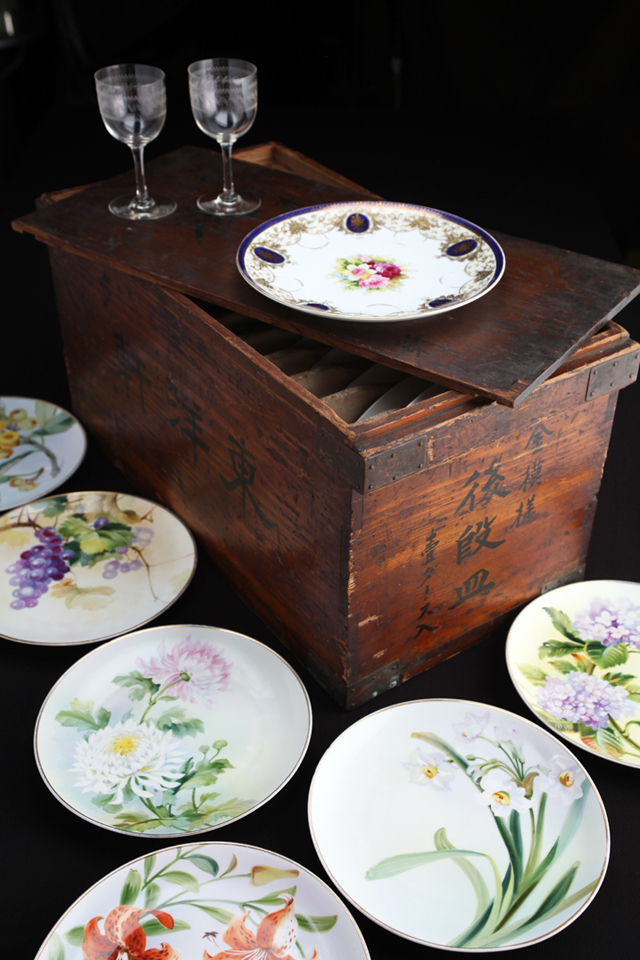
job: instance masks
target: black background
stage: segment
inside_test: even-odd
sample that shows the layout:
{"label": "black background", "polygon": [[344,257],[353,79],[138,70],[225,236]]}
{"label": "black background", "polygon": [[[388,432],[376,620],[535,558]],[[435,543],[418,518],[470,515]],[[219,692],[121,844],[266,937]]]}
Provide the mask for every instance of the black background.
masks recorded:
{"label": "black background", "polygon": [[[638,48],[640,9],[636,2],[610,2],[591,9],[544,0],[527,8],[505,3],[348,2],[331,6],[285,3],[279,5],[131,0],[49,0],[41,5],[11,2],[30,18],[35,35],[26,45],[0,49],[0,268],[2,324],[0,394],[40,397],[70,407],[70,402],[46,250],[31,238],[11,233],[10,219],[30,211],[39,193],[107,178],[131,168],[127,148],[108,137],[95,104],[93,71],[110,63],[134,61],[162,66],[167,75],[169,115],[161,136],[146,149],[149,158],[184,144],[211,145],[193,124],[185,70],[192,60],[218,55],[246,57],[259,67],[260,101],[257,121],[240,146],[279,139],[387,198],[449,210],[486,227],[640,267]],[[58,917],[87,887],[120,864],[166,844],[102,831],[65,810],[44,787],[33,762],[32,733],[39,707],[53,683],[87,648],[34,647],[1,641],[2,832],[5,846],[2,950],[5,956],[31,958]],[[449,697],[481,701],[529,716],[509,680],[504,660],[505,631],[350,714],[342,713],[300,666],[294,663],[309,691],[314,711],[314,735],[301,769],[276,798],[241,821],[206,837],[258,845],[292,858],[324,877],[306,825],[306,798],[313,771],[324,750],[345,727],[375,709],[412,698]],[[603,888],[585,914],[551,940],[521,951],[529,958],[636,956],[640,936],[636,770],[579,752],[602,795],[610,819],[613,855]],[[637,492],[640,392],[636,385],[621,392],[588,559],[587,578],[640,580]],[[251,635],[292,658],[229,588],[203,553],[192,585],[158,623],[209,623]],[[63,490],[134,490],[90,438],[88,458]],[[374,960],[443,953],[400,940],[355,913]],[[640,340],[640,306],[632,304],[617,318]]]}

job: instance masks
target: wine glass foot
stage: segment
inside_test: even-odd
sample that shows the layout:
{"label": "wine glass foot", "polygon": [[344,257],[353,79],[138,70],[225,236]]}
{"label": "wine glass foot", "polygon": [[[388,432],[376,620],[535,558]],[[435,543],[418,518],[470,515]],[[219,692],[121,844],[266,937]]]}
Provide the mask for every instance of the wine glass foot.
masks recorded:
{"label": "wine glass foot", "polygon": [[156,220],[172,214],[177,209],[177,203],[166,196],[157,196],[151,199],[151,203],[146,205],[140,204],[135,196],[127,195],[115,198],[109,204],[109,209],[112,214],[130,220]]}
{"label": "wine glass foot", "polygon": [[262,201],[258,198],[248,196],[244,198],[237,194],[235,200],[231,203],[224,201],[221,193],[219,196],[209,193],[201,196],[197,199],[197,205],[199,209],[205,213],[216,216],[240,216],[249,214],[260,208]]}

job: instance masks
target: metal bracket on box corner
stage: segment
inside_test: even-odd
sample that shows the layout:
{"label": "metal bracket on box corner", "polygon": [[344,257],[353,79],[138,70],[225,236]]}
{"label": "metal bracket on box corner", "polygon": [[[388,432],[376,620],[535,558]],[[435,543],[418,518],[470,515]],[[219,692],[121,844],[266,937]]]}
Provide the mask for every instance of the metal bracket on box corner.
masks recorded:
{"label": "metal bracket on box corner", "polygon": [[400,443],[391,448],[368,457],[352,449],[321,428],[318,435],[318,453],[321,459],[360,494],[367,494],[421,471],[427,464],[427,440],[425,436]]}
{"label": "metal bracket on box corner", "polygon": [[364,484],[364,493],[373,491],[421,471],[425,467],[427,460],[427,439],[423,436],[402,443],[371,457],[366,460]]}
{"label": "metal bracket on box corner", "polygon": [[629,385],[637,379],[640,362],[640,352],[636,350],[635,352],[610,360],[593,367],[589,376],[585,399],[587,401],[591,400]]}

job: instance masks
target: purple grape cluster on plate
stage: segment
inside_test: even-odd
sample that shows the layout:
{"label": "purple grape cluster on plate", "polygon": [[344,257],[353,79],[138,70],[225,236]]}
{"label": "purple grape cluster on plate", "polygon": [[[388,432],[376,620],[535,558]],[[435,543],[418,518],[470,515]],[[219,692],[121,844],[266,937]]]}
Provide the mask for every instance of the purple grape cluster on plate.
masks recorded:
{"label": "purple grape cluster on plate", "polygon": [[14,588],[12,595],[14,599],[10,605],[15,610],[36,606],[41,596],[47,592],[52,581],[60,581],[70,569],[67,562],[74,556],[73,551],[63,547],[62,539],[53,527],[47,527],[35,531],[35,536],[39,543],[20,554],[20,558],[5,571],[11,575],[9,582]]}

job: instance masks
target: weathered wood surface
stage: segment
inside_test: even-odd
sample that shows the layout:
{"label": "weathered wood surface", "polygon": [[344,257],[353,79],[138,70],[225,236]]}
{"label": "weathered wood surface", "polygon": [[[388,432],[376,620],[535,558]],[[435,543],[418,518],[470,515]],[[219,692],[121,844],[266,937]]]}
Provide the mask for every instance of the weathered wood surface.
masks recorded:
{"label": "weathered wood surface", "polygon": [[149,164],[150,190],[170,194],[178,201],[177,215],[151,223],[132,223],[112,217],[107,210],[108,200],[131,185],[131,174],[94,186],[14,222],[15,229],[31,233],[50,245],[242,313],[464,391],[488,397],[510,406],[518,404],[541,382],[568,359],[572,353],[640,292],[640,271],[547,246],[496,234],[505,251],[507,267],[503,280],[485,297],[460,309],[424,320],[385,324],[367,324],[312,318],[264,298],[243,281],[235,266],[235,252],[246,233],[261,222],[295,208],[321,203],[363,198],[352,189],[336,187],[240,160],[234,169],[239,190],[251,189],[263,198],[258,214],[229,221],[207,217],[194,204],[198,193],[215,189],[221,182],[220,155],[199,148],[185,147]]}
{"label": "weathered wood surface", "polygon": [[582,574],[617,393],[585,401],[589,368],[618,345],[620,354],[637,349],[619,328],[600,336],[580,365],[545,384],[518,410],[454,394],[412,415],[404,434],[423,442],[424,468],[396,482],[389,470],[376,490],[367,490],[368,465],[399,450],[402,428],[399,417],[387,435],[377,425],[348,428],[324,405],[190,301],[161,287],[59,250],[51,254],[75,411],[96,433],[110,455],[143,493],[168,505],[184,519],[244,599],[346,708],[353,706],[491,632],[501,618],[554,582],[579,578]]}

